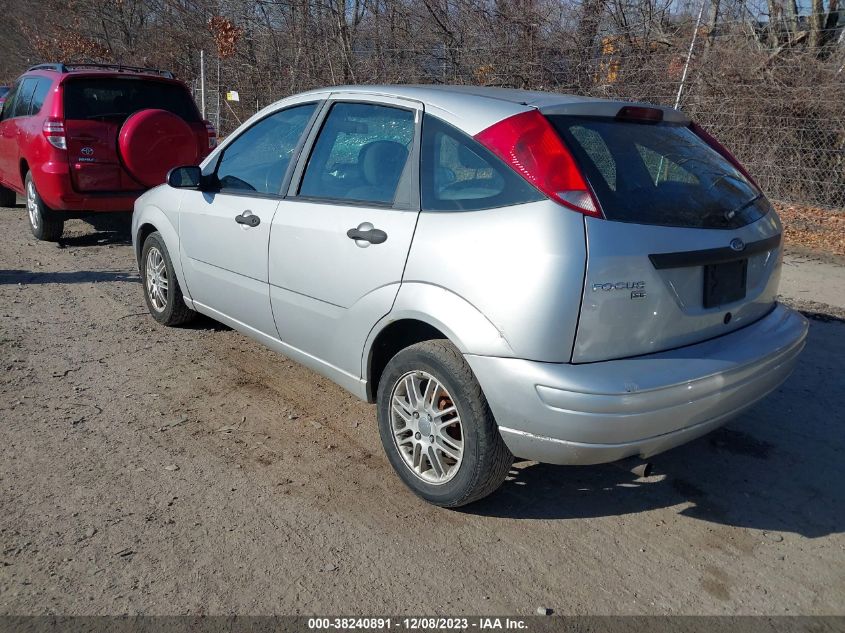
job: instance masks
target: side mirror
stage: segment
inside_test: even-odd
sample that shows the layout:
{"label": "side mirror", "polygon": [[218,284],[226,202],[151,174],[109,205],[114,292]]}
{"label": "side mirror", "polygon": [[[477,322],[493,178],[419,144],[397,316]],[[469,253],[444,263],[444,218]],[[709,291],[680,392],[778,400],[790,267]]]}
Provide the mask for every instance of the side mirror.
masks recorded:
{"label": "side mirror", "polygon": [[166,181],[169,186],[174,188],[195,189],[199,189],[202,183],[203,179],[202,173],[200,167],[196,166],[183,166],[173,168],[168,172]]}

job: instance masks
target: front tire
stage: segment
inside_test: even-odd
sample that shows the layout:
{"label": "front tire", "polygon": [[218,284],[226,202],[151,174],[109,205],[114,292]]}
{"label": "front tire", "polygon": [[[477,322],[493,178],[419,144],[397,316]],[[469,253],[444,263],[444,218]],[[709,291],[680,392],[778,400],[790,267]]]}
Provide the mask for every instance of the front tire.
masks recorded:
{"label": "front tire", "polygon": [[430,340],[413,345],[401,351],[389,361],[379,383],[377,399],[380,436],[389,461],[404,483],[416,494],[432,504],[444,507],[459,507],[476,501],[492,493],[502,484],[513,462],[513,456],[504,444],[484,394],[469,366],[459,351],[447,340]]}
{"label": "front tire", "polygon": [[48,208],[39,195],[30,171],[26,173],[25,180],[25,187],[26,203],[30,228],[35,238],[43,241],[56,242],[62,237],[64,221]]}
{"label": "front tire", "polygon": [[160,233],[156,231],[150,234],[146,239],[142,248],[142,253],[140,270],[144,291],[145,300],[149,311],[155,320],[166,326],[178,326],[189,322],[195,318],[196,313],[185,305],[182,293],[177,280],[171,259]]}

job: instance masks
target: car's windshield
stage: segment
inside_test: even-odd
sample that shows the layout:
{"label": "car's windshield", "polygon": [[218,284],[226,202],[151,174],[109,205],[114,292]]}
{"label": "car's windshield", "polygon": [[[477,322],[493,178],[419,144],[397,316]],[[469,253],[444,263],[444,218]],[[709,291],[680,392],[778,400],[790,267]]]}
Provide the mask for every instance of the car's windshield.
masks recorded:
{"label": "car's windshield", "polygon": [[5,98],[7,94],[8,94],[10,90],[10,86],[0,86],[0,98]]}
{"label": "car's windshield", "polygon": [[64,100],[65,118],[70,120],[87,119],[123,119],[140,110],[149,109],[163,109],[179,116],[190,123],[201,120],[196,106],[187,90],[178,84],[140,78],[80,78],[67,81],[64,85]]}
{"label": "car's windshield", "polygon": [[620,121],[613,119],[593,117],[553,116],[548,117],[571,150],[584,171],[598,198],[607,219],[639,223],[702,228],[730,228],[746,225],[767,214],[769,204],[756,187],[735,167],[686,126],[666,123],[654,124]]}

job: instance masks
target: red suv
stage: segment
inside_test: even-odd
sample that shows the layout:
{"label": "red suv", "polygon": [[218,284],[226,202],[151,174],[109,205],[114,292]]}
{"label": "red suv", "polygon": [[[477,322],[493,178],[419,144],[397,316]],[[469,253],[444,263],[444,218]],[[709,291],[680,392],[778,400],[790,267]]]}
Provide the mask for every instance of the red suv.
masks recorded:
{"label": "red suv", "polygon": [[187,87],[169,72],[124,66],[81,64],[43,64],[31,68],[19,78],[10,91],[0,113],[0,206],[12,206],[17,192],[25,196],[31,229],[36,238],[55,242],[61,237],[64,220],[107,211],[131,212],[136,198],[148,189],[164,182],[168,169],[179,165],[198,164],[216,144],[216,132],[210,123],[203,120]]}

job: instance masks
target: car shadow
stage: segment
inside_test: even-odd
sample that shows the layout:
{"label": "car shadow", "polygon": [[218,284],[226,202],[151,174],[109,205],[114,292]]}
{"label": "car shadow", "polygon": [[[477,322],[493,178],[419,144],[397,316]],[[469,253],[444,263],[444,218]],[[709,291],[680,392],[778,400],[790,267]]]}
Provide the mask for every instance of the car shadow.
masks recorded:
{"label": "car shadow", "polygon": [[21,284],[31,285],[36,284],[65,284],[107,282],[139,282],[139,276],[136,272],[118,271],[75,271],[39,272],[23,270],[0,270],[0,285]]}
{"label": "car shadow", "polygon": [[679,515],[719,524],[763,530],[794,532],[810,539],[845,532],[845,511],[841,494],[842,471],[835,477],[815,467],[812,456],[807,456],[797,477],[793,465],[788,466],[775,458],[758,458],[742,454],[736,443],[738,437],[754,439],[739,431],[725,428],[707,437],[653,459],[653,472],[649,477],[641,478],[614,464],[578,467],[526,463],[516,464],[506,482],[496,494],[464,509],[468,513],[493,517],[520,519],[581,519],[620,515],[633,515],[650,510],[679,506]]}
{"label": "car shadow", "polygon": [[619,515],[634,515],[650,510],[678,506],[678,514],[707,522],[763,530],[793,532],[811,539],[845,531],[845,419],[841,412],[841,399],[845,392],[838,367],[845,349],[845,330],[840,323],[812,324],[808,344],[792,377],[780,388],[725,427],[695,441],[652,458],[653,474],[640,479],[619,465],[577,466],[556,466],[524,462],[515,464],[507,481],[498,492],[462,510],[470,514],[518,519],[579,519]]}
{"label": "car shadow", "polygon": [[127,231],[113,231],[107,230],[81,235],[77,235],[60,238],[57,244],[60,248],[69,247],[85,247],[96,246],[119,245],[127,245],[131,244],[131,234]]}
{"label": "car shadow", "polygon": [[233,330],[231,327],[215,320],[201,313],[197,313],[196,317],[189,322],[179,326],[181,329],[196,330],[220,332]]}
{"label": "car shadow", "polygon": [[131,215],[124,213],[102,213],[86,216],[81,220],[93,228],[93,232],[86,232],[82,234],[72,234],[61,237],[58,242],[59,248],[70,247],[82,247],[112,245],[126,245],[131,244]]}

